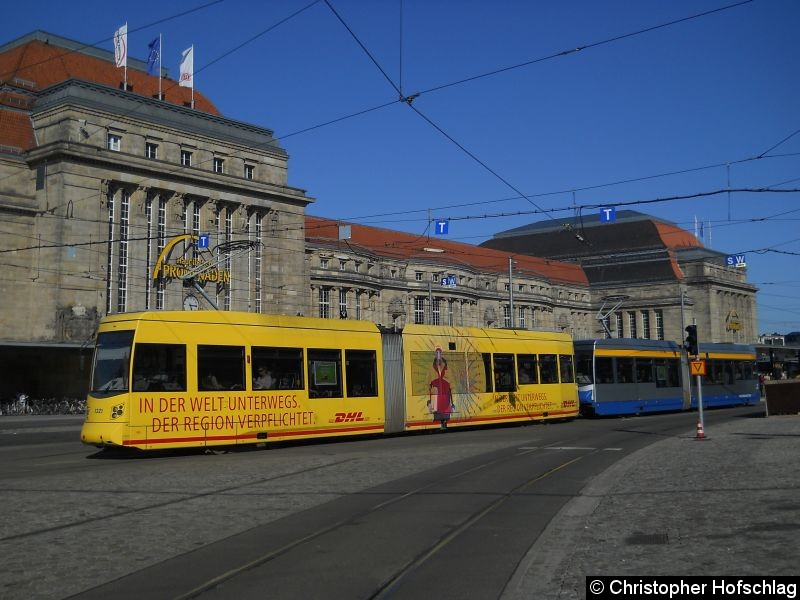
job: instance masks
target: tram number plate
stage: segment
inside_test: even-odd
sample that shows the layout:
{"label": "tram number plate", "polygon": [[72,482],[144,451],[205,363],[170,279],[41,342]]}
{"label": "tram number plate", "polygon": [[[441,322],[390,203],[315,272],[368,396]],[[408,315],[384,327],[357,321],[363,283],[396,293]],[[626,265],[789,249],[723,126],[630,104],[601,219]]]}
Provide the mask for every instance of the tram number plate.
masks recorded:
{"label": "tram number plate", "polygon": [[690,363],[690,371],[691,375],[700,376],[706,376],[706,362],[703,360],[691,360]]}

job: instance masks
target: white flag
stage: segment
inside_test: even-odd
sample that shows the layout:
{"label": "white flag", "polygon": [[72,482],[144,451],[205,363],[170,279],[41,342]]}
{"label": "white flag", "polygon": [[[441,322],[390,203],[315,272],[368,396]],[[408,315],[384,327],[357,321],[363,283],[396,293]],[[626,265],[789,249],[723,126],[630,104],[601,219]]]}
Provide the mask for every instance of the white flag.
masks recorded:
{"label": "white flag", "polygon": [[115,61],[117,67],[127,67],[127,22],[117,30],[114,35],[114,41]]}
{"label": "white flag", "polygon": [[179,86],[186,87],[191,87],[193,90],[193,45],[191,47],[183,51],[179,70],[180,74],[179,79]]}

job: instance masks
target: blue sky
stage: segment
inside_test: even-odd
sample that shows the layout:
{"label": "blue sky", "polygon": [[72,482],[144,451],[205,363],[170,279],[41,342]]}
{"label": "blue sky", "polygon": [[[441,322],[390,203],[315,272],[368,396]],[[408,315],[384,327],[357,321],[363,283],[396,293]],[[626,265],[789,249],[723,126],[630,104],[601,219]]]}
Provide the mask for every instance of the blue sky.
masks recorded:
{"label": "blue sky", "polygon": [[[147,43],[161,32],[165,66],[175,78],[181,49],[195,45],[196,86],[228,117],[270,128],[290,154],[289,182],[316,199],[308,213],[425,234],[429,217],[450,220],[450,239],[478,244],[499,231],[552,217],[598,213],[597,205],[618,205],[668,219],[693,232],[695,219],[705,222],[703,243],[726,254],[745,254],[749,281],[759,287],[759,332],[800,331],[800,195],[790,192],[738,192],[636,205],[628,203],[743,188],[800,189],[800,51],[800,4],[793,0],[755,0],[735,6],[736,0],[655,1],[391,0],[288,0],[277,2],[222,1],[117,3],[77,0],[70,3],[9,4],[0,28],[3,43],[37,28],[112,50],[111,35],[122,23],[128,22],[130,56],[146,59]],[[400,90],[405,98],[419,93],[410,105],[398,100]],[[363,111],[369,112],[331,124],[321,125]]]}

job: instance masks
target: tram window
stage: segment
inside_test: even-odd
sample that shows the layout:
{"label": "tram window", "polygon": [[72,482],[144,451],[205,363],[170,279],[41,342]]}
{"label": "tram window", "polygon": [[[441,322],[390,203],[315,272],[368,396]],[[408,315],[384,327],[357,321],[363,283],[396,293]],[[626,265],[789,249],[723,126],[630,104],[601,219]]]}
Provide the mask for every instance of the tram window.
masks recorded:
{"label": "tram window", "polygon": [[226,390],[243,390],[245,377],[244,347],[234,346],[198,345],[197,349],[198,363],[198,390],[203,391]]}
{"label": "tram window", "polygon": [[576,378],[579,385],[589,385],[593,383],[592,356],[591,354],[586,354],[582,353],[580,354],[576,354]]}
{"label": "tram window", "polygon": [[572,355],[559,355],[559,367],[561,383],[574,383],[575,381]]}
{"label": "tram window", "polygon": [[634,379],[634,358],[621,357],[616,359],[616,383],[633,383]]}
{"label": "tram window", "polygon": [[733,384],[735,379],[734,370],[734,366],[733,361],[729,360],[723,361],[724,365],[724,380],[725,384]]}
{"label": "tram window", "polygon": [[483,353],[482,355],[484,367],[485,381],[485,385],[486,387],[485,392],[489,393],[493,391],[493,380],[492,373],[491,354],[487,353]]}
{"label": "tram window", "polygon": [[308,349],[309,397],[314,398],[342,398],[342,362],[340,350]]}
{"label": "tram window", "polygon": [[654,362],[656,387],[680,387],[679,361],[672,359],[656,359]]}
{"label": "tram window", "polygon": [[348,397],[370,397],[377,396],[376,353],[372,350],[345,350],[345,358],[347,385],[347,393]]}
{"label": "tram window", "polygon": [[596,375],[597,379],[596,383],[605,384],[614,384],[614,368],[613,359],[610,357],[597,357],[595,360]]}
{"label": "tram window", "polygon": [[516,386],[514,370],[514,356],[511,354],[494,354],[493,361],[494,365],[495,387],[495,391],[500,392],[516,391]]}
{"label": "tram window", "polygon": [[254,389],[289,389],[296,390],[304,388],[303,373],[303,350],[298,348],[259,347],[253,346],[252,351]]}
{"label": "tram window", "polygon": [[651,383],[654,381],[653,374],[653,359],[639,358],[635,359],[636,371],[636,381],[639,383]]}
{"label": "tram window", "polygon": [[740,381],[745,381],[753,379],[753,366],[751,362],[747,361],[734,361],[736,379]]}
{"label": "tram window", "polygon": [[519,384],[534,384],[538,383],[538,377],[536,355],[517,355],[517,365],[519,380]]}
{"label": "tram window", "polygon": [[92,389],[93,394],[100,394],[113,395],[128,391],[129,360],[134,331],[115,331],[98,334],[96,343],[93,368]]}
{"label": "tram window", "polygon": [[134,350],[133,387],[133,392],[150,391],[186,391],[186,346],[182,344],[163,344],[137,343]]}
{"label": "tram window", "polygon": [[722,361],[718,360],[710,360],[708,366],[707,379],[708,383],[713,384],[723,384],[723,368]]}
{"label": "tram window", "polygon": [[539,354],[540,382],[543,384],[559,383],[558,370],[558,366],[557,355],[553,354]]}

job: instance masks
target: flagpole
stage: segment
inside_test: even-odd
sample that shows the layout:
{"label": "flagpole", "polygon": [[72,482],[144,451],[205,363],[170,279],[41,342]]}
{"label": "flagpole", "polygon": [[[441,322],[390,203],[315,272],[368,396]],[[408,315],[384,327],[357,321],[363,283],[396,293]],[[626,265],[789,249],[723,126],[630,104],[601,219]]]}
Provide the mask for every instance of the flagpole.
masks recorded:
{"label": "flagpole", "polygon": [[159,100],[163,100],[162,93],[162,60],[163,50],[162,35],[160,32],[159,37],[159,69],[158,73],[159,79]]}
{"label": "flagpole", "polygon": [[127,22],[126,20],[125,27],[125,33],[126,31],[125,38],[125,47],[126,45],[125,52],[124,75],[124,91],[127,91]]}
{"label": "flagpole", "polygon": [[195,80],[194,77],[195,77],[194,72],[194,57],[193,50],[194,46],[192,44],[192,71],[191,102],[191,106],[193,110],[195,108],[194,95]]}

